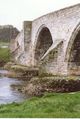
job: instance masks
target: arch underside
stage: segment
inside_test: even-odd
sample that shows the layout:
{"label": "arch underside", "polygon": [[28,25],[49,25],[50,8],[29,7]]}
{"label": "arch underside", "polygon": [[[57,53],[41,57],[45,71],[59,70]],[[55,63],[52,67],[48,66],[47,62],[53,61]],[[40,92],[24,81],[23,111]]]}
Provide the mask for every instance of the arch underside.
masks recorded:
{"label": "arch underside", "polygon": [[35,50],[35,57],[36,61],[40,61],[40,60],[44,55],[52,44],[53,43],[51,34],[48,28],[46,27],[42,28],[42,29],[39,33],[38,37],[37,38],[37,42]]}
{"label": "arch underside", "polygon": [[70,74],[79,75],[80,75],[80,30],[79,30],[75,38],[74,39],[73,44],[72,44],[69,56],[68,65],[68,69]]}

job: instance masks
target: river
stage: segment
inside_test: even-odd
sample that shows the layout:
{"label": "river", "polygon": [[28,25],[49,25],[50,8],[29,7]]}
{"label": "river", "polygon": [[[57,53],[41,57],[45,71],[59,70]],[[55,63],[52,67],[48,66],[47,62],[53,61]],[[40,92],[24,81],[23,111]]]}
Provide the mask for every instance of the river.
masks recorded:
{"label": "river", "polygon": [[22,81],[24,80],[20,80],[15,78],[10,78],[6,77],[2,74],[7,73],[9,72],[5,70],[0,70],[0,104],[5,104],[15,102],[21,102],[27,99],[29,97],[27,96],[21,92],[19,91],[14,88],[13,89],[11,85],[21,85],[26,82]]}

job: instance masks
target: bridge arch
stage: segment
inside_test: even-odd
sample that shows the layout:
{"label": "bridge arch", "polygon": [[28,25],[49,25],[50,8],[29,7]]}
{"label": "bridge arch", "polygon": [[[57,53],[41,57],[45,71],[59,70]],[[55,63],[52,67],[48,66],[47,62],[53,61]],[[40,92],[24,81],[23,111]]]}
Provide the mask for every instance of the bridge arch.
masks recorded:
{"label": "bridge arch", "polygon": [[35,46],[34,57],[36,61],[40,61],[40,60],[44,55],[53,43],[52,36],[50,31],[48,27],[43,24],[39,29],[36,36],[35,42]]}
{"label": "bridge arch", "polygon": [[69,74],[80,74],[80,22],[75,28],[73,32],[72,33],[71,37],[69,41],[66,54],[66,58],[67,66]]}

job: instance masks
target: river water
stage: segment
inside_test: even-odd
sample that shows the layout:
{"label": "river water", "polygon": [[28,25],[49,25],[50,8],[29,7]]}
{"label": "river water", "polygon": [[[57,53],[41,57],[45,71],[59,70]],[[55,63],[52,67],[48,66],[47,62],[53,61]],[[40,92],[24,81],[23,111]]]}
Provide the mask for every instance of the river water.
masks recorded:
{"label": "river water", "polygon": [[15,102],[21,102],[27,99],[28,97],[24,94],[14,88],[11,87],[11,85],[20,85],[24,83],[26,83],[22,80],[21,80],[13,78],[3,77],[5,76],[1,75],[9,72],[5,70],[0,70],[0,104],[5,104]]}

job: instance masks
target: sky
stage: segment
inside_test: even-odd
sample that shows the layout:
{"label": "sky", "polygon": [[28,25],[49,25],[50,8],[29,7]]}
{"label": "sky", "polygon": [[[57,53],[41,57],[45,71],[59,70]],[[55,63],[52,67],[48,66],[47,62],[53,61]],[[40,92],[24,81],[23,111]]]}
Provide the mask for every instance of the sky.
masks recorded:
{"label": "sky", "polygon": [[31,20],[30,21],[35,19],[45,14],[58,10],[64,8],[68,6],[74,5],[80,3],[80,0],[0,0],[0,25],[5,25],[9,24],[13,25],[19,29],[20,30],[22,29],[23,21],[27,21]]}

